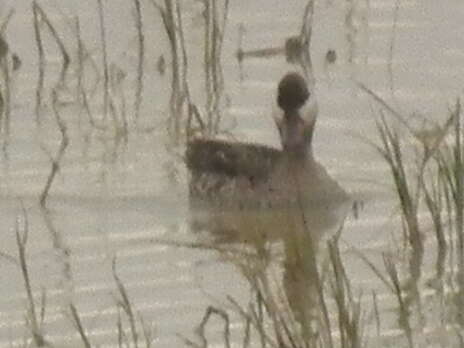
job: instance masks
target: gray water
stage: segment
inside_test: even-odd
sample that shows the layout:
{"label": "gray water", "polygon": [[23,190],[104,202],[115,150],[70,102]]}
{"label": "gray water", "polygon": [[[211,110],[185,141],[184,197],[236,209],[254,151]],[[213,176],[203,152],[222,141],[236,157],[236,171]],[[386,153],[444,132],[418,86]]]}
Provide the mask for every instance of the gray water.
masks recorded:
{"label": "gray water", "polygon": [[[127,289],[133,305],[146,322],[155,326],[155,347],[183,346],[178,334],[191,337],[208,304],[223,304],[226,294],[245,301],[249,287],[233,267],[211,250],[175,246],[161,241],[184,243],[203,242],[205,237],[192,233],[188,225],[187,173],[182,162],[173,152],[182,154],[182,148],[172,151],[166,130],[170,77],[157,72],[156,62],[161,53],[169,63],[168,45],[159,15],[147,0],[142,3],[147,48],[140,124],[151,131],[131,133],[127,147],[115,148],[114,143],[103,134],[92,133],[88,142],[89,129],[79,123],[80,110],[72,104],[65,107],[63,113],[71,139],[60,171],[51,189],[46,213],[41,211],[38,200],[51,168],[48,152],[54,155],[59,146],[60,136],[49,101],[45,107],[43,122],[39,128],[35,121],[35,99],[38,65],[30,1],[3,0],[0,6],[0,18],[4,18],[11,8],[15,11],[5,35],[10,47],[22,59],[22,66],[12,77],[12,99],[10,141],[0,162],[0,215],[2,236],[0,266],[0,347],[21,346],[28,332],[25,320],[27,306],[23,278],[18,266],[6,256],[18,257],[14,224],[24,225],[21,204],[26,209],[29,228],[27,250],[30,277],[37,305],[42,289],[46,294],[44,329],[47,340],[57,347],[75,347],[81,344],[67,310],[71,301],[77,307],[90,338],[95,346],[116,346],[117,291],[112,272],[112,261],[116,259],[117,274]],[[407,115],[417,113],[436,120],[446,118],[448,105],[462,93],[464,48],[462,23],[464,5],[462,1],[401,1],[394,30],[395,1],[369,1],[368,28],[360,22],[353,64],[347,61],[348,49],[344,19],[346,1],[316,1],[311,53],[313,61],[319,116],[314,142],[314,154],[331,176],[357,200],[365,203],[358,219],[349,214],[343,233],[345,265],[355,288],[361,288],[365,294],[377,291],[381,312],[388,316],[393,307],[391,295],[351,249],[356,248],[377,264],[381,264],[381,252],[388,251],[393,242],[391,233],[398,227],[397,207],[386,166],[372,148],[361,138],[376,139],[375,121],[379,105],[355,85],[362,82]],[[225,92],[231,103],[223,109],[225,127],[236,124],[231,130],[238,139],[276,146],[280,143],[271,116],[272,98],[277,81],[289,68],[283,56],[245,59],[241,71],[235,56],[238,46],[239,26],[245,26],[242,48],[246,50],[280,46],[299,30],[305,1],[231,1],[223,53]],[[128,113],[132,110],[135,81],[136,50],[131,1],[113,0],[105,3],[108,59],[127,73],[124,84]],[[40,2],[69,47],[75,46],[68,19],[79,15],[83,38],[98,64],[102,60],[96,1],[45,1]],[[195,100],[203,99],[199,43],[203,38],[201,23],[201,2],[185,0],[182,4],[188,41],[191,91]],[[51,86],[58,78],[60,59],[55,45],[46,44],[47,73],[46,85]],[[337,50],[338,60],[330,66],[324,63],[325,53],[331,48]],[[385,337],[402,336],[394,324],[384,328]],[[98,112],[103,112],[99,91],[91,101]],[[241,330],[239,320],[232,323],[232,334]],[[426,255],[426,262],[432,264],[434,255]],[[221,330],[219,321],[211,330]]]}

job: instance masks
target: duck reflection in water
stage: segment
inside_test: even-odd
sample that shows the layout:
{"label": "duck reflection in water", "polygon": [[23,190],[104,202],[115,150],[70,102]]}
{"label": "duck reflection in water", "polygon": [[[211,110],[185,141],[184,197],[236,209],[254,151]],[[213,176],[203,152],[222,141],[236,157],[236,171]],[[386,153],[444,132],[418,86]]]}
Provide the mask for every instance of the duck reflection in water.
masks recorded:
{"label": "duck reflection in water", "polygon": [[318,111],[314,96],[309,89],[306,80],[298,73],[290,72],[281,79],[278,85],[274,119],[280,135],[281,149],[273,148],[261,145],[201,138],[194,139],[187,144],[186,160],[191,176],[189,189],[193,229],[210,231],[218,243],[246,243],[260,249],[270,241],[283,241],[285,255],[283,285],[295,317],[307,322],[309,310],[303,310],[311,307],[309,291],[311,280],[317,277],[316,255],[318,242],[325,231],[337,230],[350,208],[350,198],[342,188],[331,178],[323,167],[314,159],[312,142]]}

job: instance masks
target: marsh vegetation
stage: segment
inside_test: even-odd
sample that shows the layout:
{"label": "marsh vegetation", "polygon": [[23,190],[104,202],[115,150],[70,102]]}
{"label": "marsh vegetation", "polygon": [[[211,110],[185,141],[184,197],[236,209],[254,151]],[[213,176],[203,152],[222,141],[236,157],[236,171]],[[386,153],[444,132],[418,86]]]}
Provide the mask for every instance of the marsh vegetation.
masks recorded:
{"label": "marsh vegetation", "polygon": [[[453,2],[447,10],[431,2],[304,0],[293,6],[279,2],[143,0],[123,1],[89,0],[76,7],[72,2],[34,1],[30,3],[0,3],[0,214],[2,233],[0,252],[0,347],[174,347],[464,347],[464,164],[462,95],[462,50],[457,45],[463,5]],[[315,156],[353,197],[353,208],[332,222],[332,216],[316,209],[311,213],[301,208],[261,214],[226,212],[213,218],[215,223],[233,223],[235,232],[212,233],[206,225],[192,228],[187,196],[188,176],[183,162],[186,140],[201,136],[278,145],[270,114],[271,96],[282,73],[299,65],[314,85],[320,109],[315,138]]]}

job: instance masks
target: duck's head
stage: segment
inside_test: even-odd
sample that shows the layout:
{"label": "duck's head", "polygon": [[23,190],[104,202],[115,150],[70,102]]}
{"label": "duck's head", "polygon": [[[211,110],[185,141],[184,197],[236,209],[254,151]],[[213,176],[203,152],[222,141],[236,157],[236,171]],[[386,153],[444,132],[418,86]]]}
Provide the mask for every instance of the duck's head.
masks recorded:
{"label": "duck's head", "polygon": [[300,74],[292,72],[285,75],[279,82],[277,94],[277,101],[278,111],[275,115],[275,119],[280,135],[283,150],[288,153],[294,155],[307,155],[311,150],[311,142],[317,115],[317,105],[311,96],[306,81]]}

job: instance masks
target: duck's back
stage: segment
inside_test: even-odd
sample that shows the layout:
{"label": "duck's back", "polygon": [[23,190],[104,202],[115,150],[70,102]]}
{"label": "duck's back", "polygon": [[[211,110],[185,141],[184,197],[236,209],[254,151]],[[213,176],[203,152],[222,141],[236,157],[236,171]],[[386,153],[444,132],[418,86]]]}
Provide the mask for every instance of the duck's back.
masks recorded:
{"label": "duck's back", "polygon": [[238,142],[231,142],[223,140],[198,138],[191,141],[187,144],[186,159],[187,166],[192,173],[212,173],[230,178],[241,176],[245,176],[253,180],[267,180],[269,175],[282,155],[280,150],[263,145]]}
{"label": "duck's back", "polygon": [[245,206],[260,206],[270,200],[265,192],[269,192],[268,188],[272,186],[273,174],[281,161],[283,155],[281,150],[262,145],[209,139],[196,139],[188,143],[186,154],[186,163],[191,175],[189,188],[191,201],[202,202],[224,206],[241,208]]}

